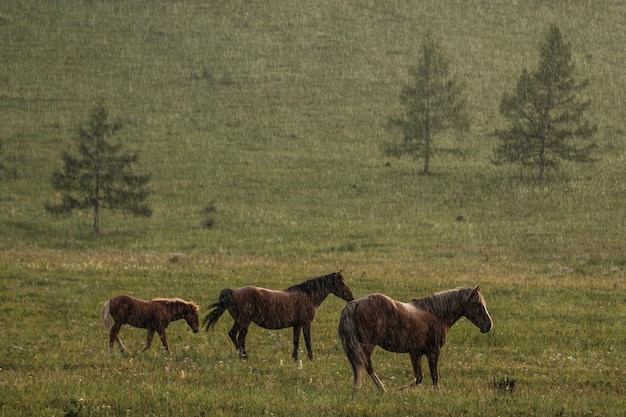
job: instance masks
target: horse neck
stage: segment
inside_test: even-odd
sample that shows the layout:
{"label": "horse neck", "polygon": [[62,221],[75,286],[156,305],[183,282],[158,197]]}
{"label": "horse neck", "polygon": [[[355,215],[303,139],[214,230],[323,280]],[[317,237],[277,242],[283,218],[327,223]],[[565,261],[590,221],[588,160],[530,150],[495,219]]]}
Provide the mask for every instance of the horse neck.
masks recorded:
{"label": "horse neck", "polygon": [[170,315],[170,321],[175,321],[184,318],[184,310],[182,307],[182,303],[178,301],[160,301]]}
{"label": "horse neck", "polygon": [[328,277],[326,276],[319,278],[310,280],[300,284],[290,287],[285,291],[291,291],[298,292],[309,295],[314,305],[318,307],[332,291],[330,287],[327,282],[322,281]]}
{"label": "horse neck", "polygon": [[317,291],[311,291],[310,295],[312,299],[315,306],[319,306],[327,297],[331,292],[328,288],[324,288]]}
{"label": "horse neck", "polygon": [[457,322],[463,315],[463,306],[457,300],[451,300],[453,294],[452,292],[448,292],[428,297],[413,300],[412,304],[433,314],[439,319],[446,328],[449,328]]}
{"label": "horse neck", "polygon": [[294,292],[298,293],[305,294],[310,298],[313,304],[317,307],[324,301],[331,292],[331,291],[325,288],[321,287],[318,290],[317,288],[311,289],[312,288],[304,289],[301,288],[299,289],[296,288],[288,290],[290,292]]}

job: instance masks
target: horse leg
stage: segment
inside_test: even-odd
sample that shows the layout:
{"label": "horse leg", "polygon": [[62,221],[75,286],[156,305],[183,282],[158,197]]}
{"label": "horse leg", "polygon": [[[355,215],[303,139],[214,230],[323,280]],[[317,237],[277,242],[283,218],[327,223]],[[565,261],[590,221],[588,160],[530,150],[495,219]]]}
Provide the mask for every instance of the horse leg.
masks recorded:
{"label": "horse leg", "polygon": [[113,354],[113,345],[115,341],[117,343],[121,353],[123,353],[126,349],[119,338],[118,335],[122,325],[116,322],[111,328],[109,338],[109,354]]}
{"label": "horse leg", "polygon": [[438,392],[438,381],[439,377],[438,372],[438,368],[439,350],[431,352],[427,355],[431,377],[434,389]]}
{"label": "horse leg", "polygon": [[239,354],[242,359],[247,360],[247,355],[245,347],[245,339],[248,331],[248,327],[246,326],[242,327],[239,333],[237,346],[238,344],[238,350]]}
{"label": "horse leg", "polygon": [[402,387],[398,388],[398,390],[403,390],[415,387],[422,382],[423,376],[421,361],[422,353],[412,352],[411,351],[410,355],[414,373],[415,377],[414,381]]}
{"label": "horse leg", "polygon": [[[120,352],[123,353],[127,350],[126,349],[121,340],[119,337],[119,336],[116,335],[115,339],[118,345]],[[111,347],[112,349],[112,346]]]}
{"label": "horse leg", "polygon": [[298,360],[298,355],[299,343],[301,327],[294,325],[293,328],[293,349],[292,358],[293,362]]}
{"label": "horse leg", "polygon": [[228,333],[229,336],[232,342],[236,349],[236,352],[239,353],[239,348],[237,339],[239,331],[239,327],[237,323],[235,321],[235,323]]}
{"label": "horse leg", "polygon": [[313,359],[313,355],[311,341],[311,323],[306,323],[303,327],[303,333],[306,346],[308,355],[308,359],[312,360]]}
{"label": "horse leg", "polygon": [[354,388],[360,388],[361,384],[362,376],[364,369],[364,367],[360,364],[355,363],[355,361],[351,360],[350,359],[350,363],[352,367],[353,373],[353,384]]}
{"label": "horse leg", "polygon": [[371,360],[371,356],[374,346],[369,345],[365,345],[363,348],[364,354],[366,359],[365,368],[367,372],[370,376],[374,382],[378,389],[383,391],[387,391],[384,385],[375,372],[374,372]]}
{"label": "horse leg", "polygon": [[169,343],[168,343],[166,335],[166,329],[161,330],[163,331],[158,332],[164,349],[169,353],[170,353]]}
{"label": "horse leg", "polygon": [[[357,360],[352,358],[349,358],[352,367],[353,373],[353,388],[358,389],[361,387],[363,375],[366,370],[366,365]],[[372,378],[379,388],[378,382],[377,384],[376,380],[380,381],[377,376],[374,372],[375,378],[373,375]],[[382,389],[384,390],[384,386]]]}
{"label": "horse leg", "polygon": [[139,353],[143,353],[145,351],[150,348],[155,330],[153,329],[148,329],[147,333],[147,337],[145,346],[143,347]]}

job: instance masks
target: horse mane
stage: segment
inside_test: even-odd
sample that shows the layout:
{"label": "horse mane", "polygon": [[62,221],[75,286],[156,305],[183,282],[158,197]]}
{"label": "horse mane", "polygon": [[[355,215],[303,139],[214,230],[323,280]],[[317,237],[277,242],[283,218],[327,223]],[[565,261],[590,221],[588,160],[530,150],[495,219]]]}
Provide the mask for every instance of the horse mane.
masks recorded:
{"label": "horse mane", "polygon": [[317,291],[322,288],[329,286],[332,282],[337,273],[338,272],[334,272],[326,275],[315,278],[310,279],[299,284],[294,285],[289,287],[284,291],[288,292],[299,292],[312,293]]}
{"label": "horse mane", "polygon": [[470,288],[456,288],[458,289],[447,290],[425,297],[411,300],[410,304],[434,314],[440,317],[448,317],[456,313],[463,307],[462,302],[467,299],[466,294],[471,293],[472,289]]}
{"label": "horse mane", "polygon": [[186,301],[182,299],[178,298],[155,298],[150,301],[163,304],[173,313],[171,314],[180,315],[191,309],[194,311],[198,311],[199,307],[195,303]]}

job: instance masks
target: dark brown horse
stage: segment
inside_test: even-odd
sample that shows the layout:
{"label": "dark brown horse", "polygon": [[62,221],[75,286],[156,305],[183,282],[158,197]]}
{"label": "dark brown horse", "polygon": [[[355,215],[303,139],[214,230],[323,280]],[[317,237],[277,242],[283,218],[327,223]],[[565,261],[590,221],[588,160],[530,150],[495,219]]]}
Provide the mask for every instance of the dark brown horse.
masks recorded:
{"label": "dark brown horse", "polygon": [[309,359],[313,358],[310,336],[311,325],[318,307],[329,294],[333,294],[346,301],[350,301],[354,299],[351,291],[348,287],[340,271],[334,273],[309,280],[281,291],[267,289],[251,286],[247,286],[235,289],[225,289],[220,292],[219,301],[209,306],[210,312],[204,317],[203,322],[207,330],[214,325],[227,309],[234,320],[234,325],[228,333],[239,355],[243,358],[247,358],[245,346],[245,341],[249,326],[252,321],[265,329],[278,329],[293,327],[293,348],[292,359],[297,361],[300,333],[302,329]]}
{"label": "dark brown horse", "polygon": [[485,334],[492,328],[492,321],[486,307],[485,301],[480,292],[480,287],[450,290],[424,298],[415,299],[408,303],[398,302],[382,294],[372,294],[349,303],[343,309],[340,317],[339,332],[343,347],[353,370],[354,386],[358,388],[361,383],[361,379],[364,369],[369,374],[378,388],[384,391],[384,386],[372,368],[371,355],[376,345],[390,352],[410,354],[415,377],[415,381],[401,388],[410,388],[420,383],[423,377],[420,357],[427,355],[433,385],[436,390],[438,383],[438,362],[441,348],[445,341],[449,328],[464,315]]}
{"label": "dark brown horse", "polygon": [[199,332],[198,305],[176,298],[171,299],[165,298],[157,298],[150,301],[145,301],[126,295],[122,295],[112,298],[103,304],[100,315],[102,323],[109,332],[109,353],[112,353],[114,341],[118,344],[121,353],[127,350],[117,335],[124,323],[135,327],[147,329],[147,338],[145,346],[139,353],[146,351],[150,346],[155,332],[159,334],[164,349],[169,352],[169,346],[166,336],[166,329],[170,322],[184,319],[194,333]]}

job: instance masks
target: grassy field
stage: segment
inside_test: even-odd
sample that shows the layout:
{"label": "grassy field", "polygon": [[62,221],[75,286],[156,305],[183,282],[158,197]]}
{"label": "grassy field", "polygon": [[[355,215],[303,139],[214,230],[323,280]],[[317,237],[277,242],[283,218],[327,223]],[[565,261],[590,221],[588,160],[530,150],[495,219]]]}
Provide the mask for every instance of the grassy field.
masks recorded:
{"label": "grassy field", "polygon": [[[0,1],[0,140],[3,144],[2,162],[13,173],[0,179],[0,198],[0,416],[239,415],[625,416],[626,346],[626,204],[624,119],[626,6],[620,2],[467,1],[410,2],[334,1],[45,1],[29,0],[21,2]],[[335,332],[342,301],[331,296],[320,308],[313,327],[314,361],[290,362],[291,330],[269,331],[253,326],[248,337],[248,362],[238,360],[226,334],[232,322],[226,315],[212,332],[193,335],[181,321],[169,326],[170,357],[156,347],[138,357],[146,331],[124,327],[121,336],[132,354],[107,356],[105,333],[97,319],[101,304],[114,294],[127,293],[140,297],[178,296],[206,306],[216,300],[220,289],[250,284],[280,288],[342,268],[356,297],[379,291],[403,301],[449,288],[480,284],[496,327],[484,336],[465,319],[452,328],[440,362],[441,392],[433,393],[428,373],[422,386],[410,392],[393,391],[411,379],[410,358],[376,350],[374,367],[391,392],[381,394],[368,380],[359,392],[351,388],[351,371]],[[590,117],[599,126],[597,164],[563,165],[542,183],[533,182],[534,172],[490,163],[501,95],[513,88],[522,69],[537,66],[538,48],[550,23],[556,23],[571,46],[579,77],[589,79]],[[91,212],[58,219],[46,214],[43,203],[57,199],[48,179],[61,165],[61,152],[75,146],[76,129],[98,98],[105,98],[111,117],[127,124],[118,137],[128,149],[140,152],[139,168],[152,174],[151,219],[135,219],[104,211],[99,237],[91,234]],[[419,175],[420,165],[411,160],[384,158],[380,145],[395,138],[385,128],[386,119],[401,110],[398,97],[425,33],[430,30],[448,53],[452,71],[464,85],[473,123],[470,132],[439,137],[439,142],[463,151],[463,156],[435,155],[430,176]],[[203,229],[204,207],[214,205],[215,227]]]}

